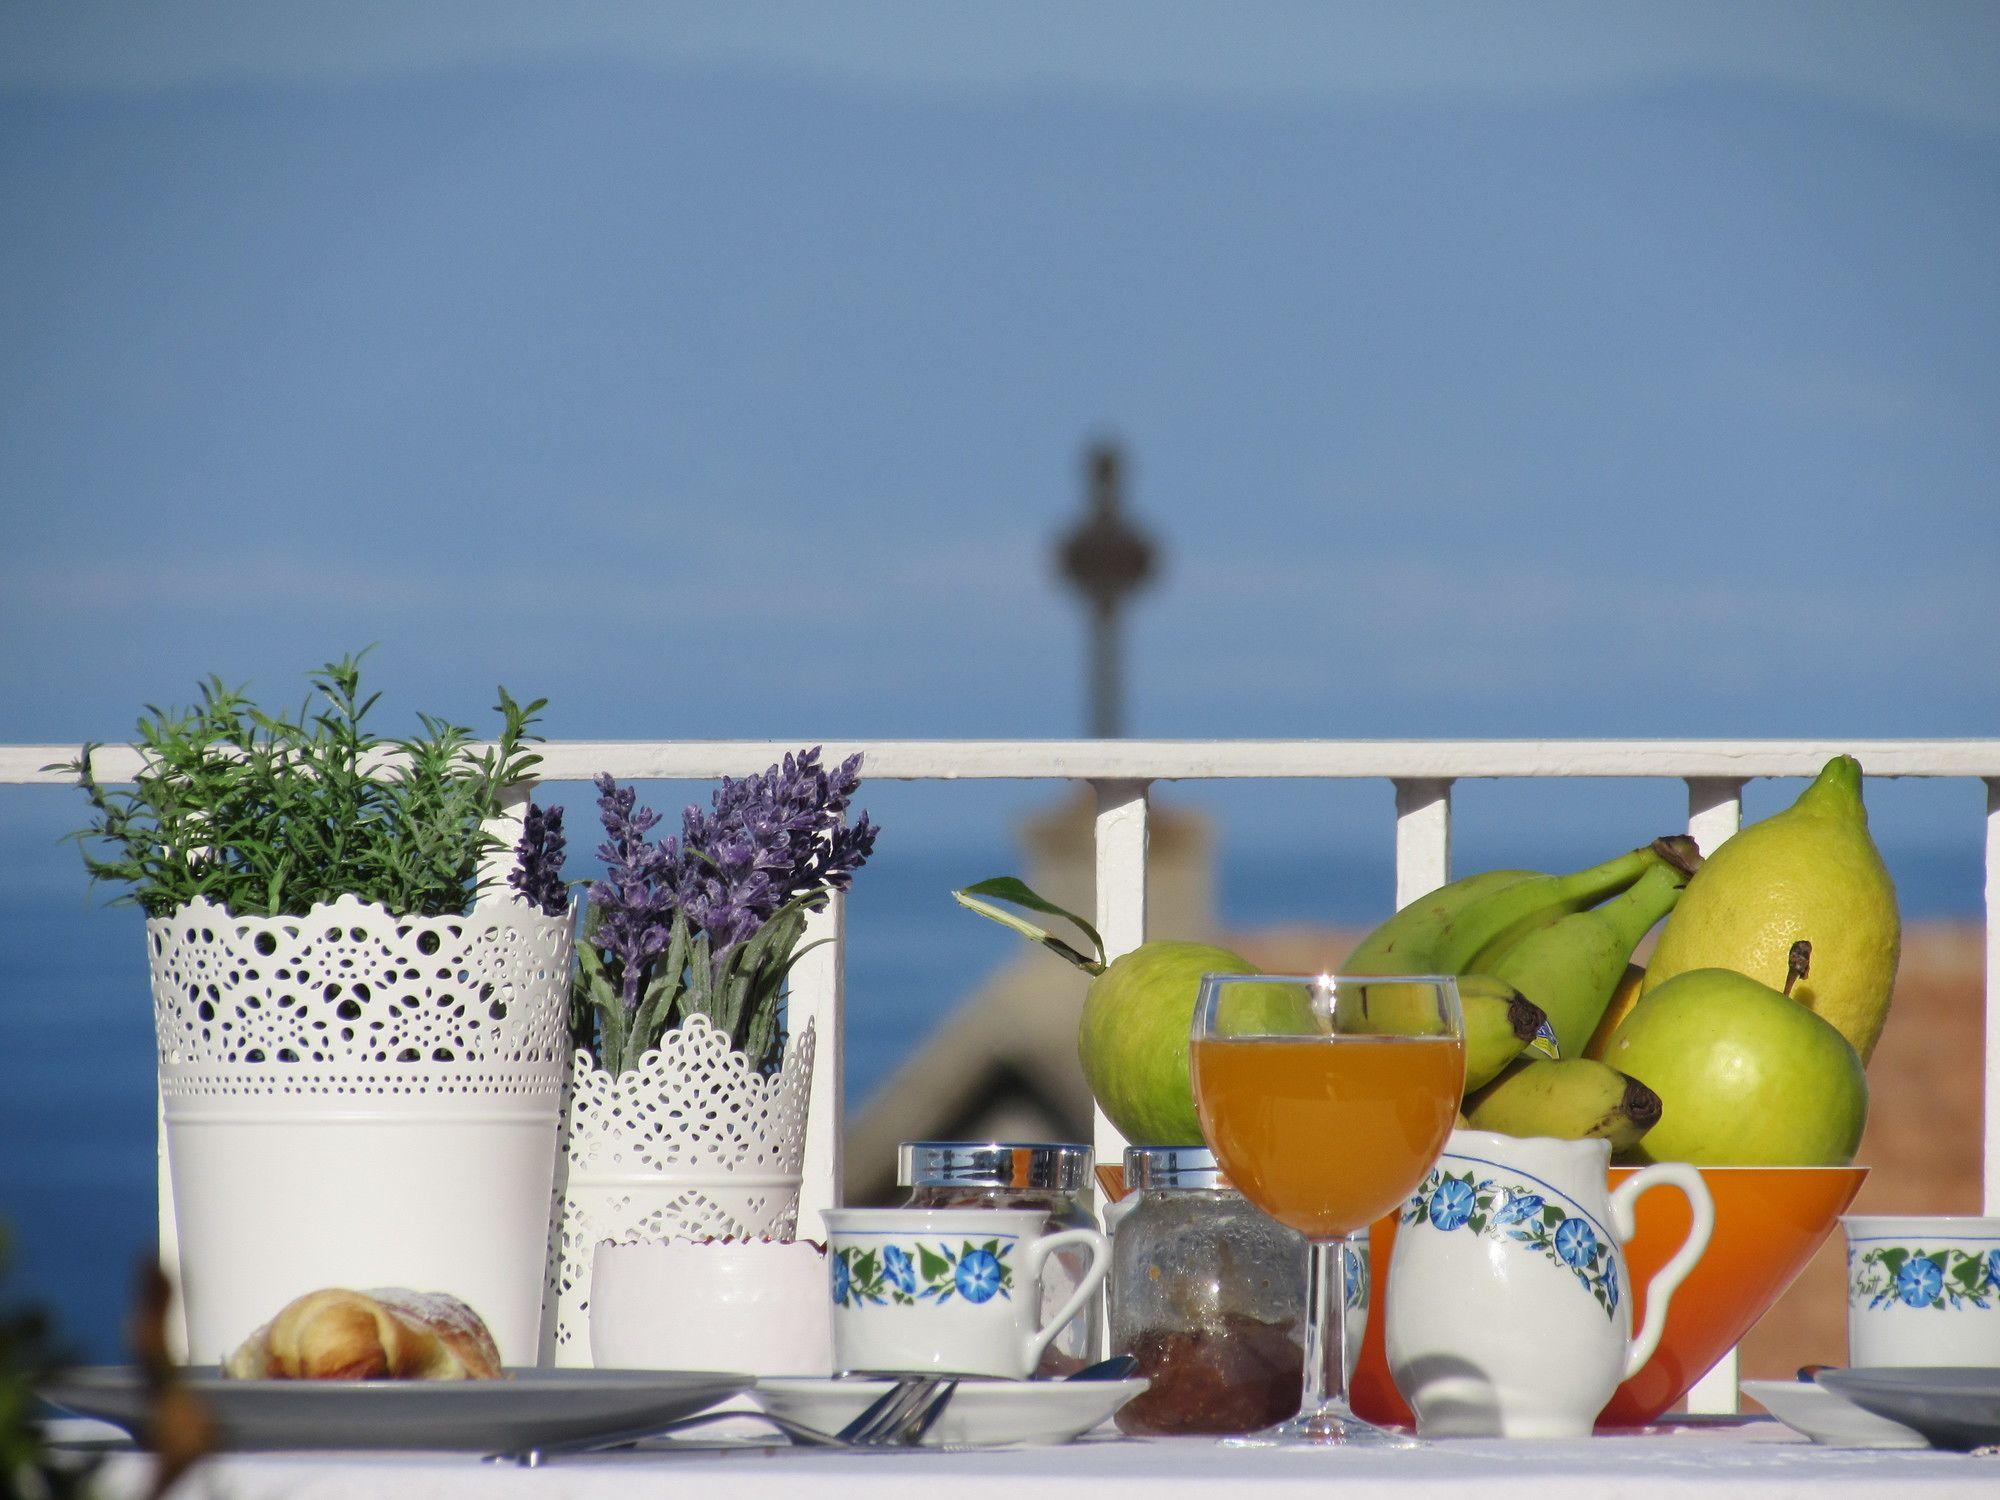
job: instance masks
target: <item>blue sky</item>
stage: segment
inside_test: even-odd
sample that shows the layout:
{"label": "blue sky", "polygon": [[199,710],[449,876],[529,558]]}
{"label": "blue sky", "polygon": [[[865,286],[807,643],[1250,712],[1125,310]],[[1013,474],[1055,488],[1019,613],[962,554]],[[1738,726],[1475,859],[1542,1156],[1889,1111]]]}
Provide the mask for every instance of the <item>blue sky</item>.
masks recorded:
{"label": "blue sky", "polygon": [[[1134,617],[1131,728],[1152,735],[1982,735],[1997,732],[1992,652],[2000,339],[2000,13],[1983,5],[610,7],[519,5],[12,6],[0,13],[0,590],[0,740],[110,738],[211,670],[289,700],[305,667],[368,640],[392,702],[484,723],[493,682],[554,699],[549,731],[574,736],[1066,735],[1081,725],[1078,613],[1050,581],[1049,544],[1076,512],[1080,444],[1114,432],[1132,451],[1134,508],[1168,547],[1167,572]],[[1912,837],[1971,836],[1964,789],[1901,794]],[[973,798],[926,814],[920,837],[967,838],[995,804]],[[1607,801],[1587,792],[1547,801],[1549,826],[1583,837]],[[1228,802],[1261,837],[1293,837],[1283,798]]]}

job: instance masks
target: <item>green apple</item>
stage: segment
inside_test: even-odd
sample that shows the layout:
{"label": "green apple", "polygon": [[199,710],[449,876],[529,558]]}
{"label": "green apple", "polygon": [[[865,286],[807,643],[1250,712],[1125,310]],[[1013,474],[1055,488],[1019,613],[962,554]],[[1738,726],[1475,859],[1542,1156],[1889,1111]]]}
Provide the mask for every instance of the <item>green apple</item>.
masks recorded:
{"label": "green apple", "polygon": [[1629,1155],[1636,1161],[1678,1160],[1706,1165],[1842,1165],[1851,1161],[1865,1126],[1868,1089],[1860,1056],[1838,1029],[1795,999],[1730,969],[1708,968],[1686,971],[1646,994],[1613,1032],[1602,1053],[1603,1061],[1650,1086],[1663,1100],[1663,1117]]}

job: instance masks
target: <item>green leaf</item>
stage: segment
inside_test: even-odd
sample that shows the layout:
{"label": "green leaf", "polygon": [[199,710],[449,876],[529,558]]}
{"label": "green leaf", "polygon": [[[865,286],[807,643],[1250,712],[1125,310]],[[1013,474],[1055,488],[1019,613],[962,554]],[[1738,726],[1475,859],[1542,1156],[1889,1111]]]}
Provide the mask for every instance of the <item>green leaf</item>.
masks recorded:
{"label": "green leaf", "polygon": [[1542,1212],[1542,1222],[1551,1229],[1557,1226],[1563,1221],[1565,1216],[1562,1210],[1552,1205],[1547,1205]]}
{"label": "green leaf", "polygon": [[652,974],[642,995],[641,1004],[633,1021],[632,1036],[627,1048],[626,1070],[634,1069],[645,1052],[659,1046],[663,1036],[679,1009],[687,980],[688,925],[685,915],[677,913],[670,928],[668,946],[664,954],[655,960]]}
{"label": "green leaf", "polygon": [[926,1281],[932,1281],[950,1272],[949,1263],[927,1246],[919,1244],[918,1249],[920,1271]]}
{"label": "green leaf", "polygon": [[[1005,876],[989,878],[952,892],[953,898],[962,906],[999,923],[1031,939],[1091,973],[1101,973],[1106,966],[1106,947],[1097,929],[1082,918],[1042,898],[1017,878]],[[1096,951],[1094,959],[1040,927],[982,899],[986,897],[1066,920],[1087,936]]]}

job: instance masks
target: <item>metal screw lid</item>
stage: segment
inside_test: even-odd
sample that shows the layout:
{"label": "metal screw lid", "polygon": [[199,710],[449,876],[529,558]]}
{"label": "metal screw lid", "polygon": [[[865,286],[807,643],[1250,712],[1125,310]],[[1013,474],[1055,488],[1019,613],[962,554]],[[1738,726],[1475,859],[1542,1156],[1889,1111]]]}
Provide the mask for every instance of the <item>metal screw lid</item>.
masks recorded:
{"label": "metal screw lid", "polygon": [[982,1186],[1036,1189],[1072,1194],[1081,1192],[1089,1182],[1093,1160],[1092,1148],[1076,1143],[1025,1143],[917,1141],[902,1143],[898,1149],[898,1183],[904,1186]]}
{"label": "metal screw lid", "polygon": [[1129,1191],[1167,1190],[1226,1189],[1232,1186],[1219,1168],[1214,1154],[1205,1148],[1178,1146],[1135,1146],[1126,1148],[1124,1155],[1125,1180]]}

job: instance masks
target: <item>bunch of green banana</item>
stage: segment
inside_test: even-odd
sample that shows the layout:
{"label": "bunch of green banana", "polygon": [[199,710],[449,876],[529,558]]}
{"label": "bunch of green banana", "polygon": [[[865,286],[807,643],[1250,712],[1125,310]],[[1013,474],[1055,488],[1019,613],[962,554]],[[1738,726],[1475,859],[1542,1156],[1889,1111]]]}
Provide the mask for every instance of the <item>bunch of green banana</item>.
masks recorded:
{"label": "bunch of green banana", "polygon": [[[1615,1134],[1593,1126],[1607,1117],[1606,1079],[1596,1070],[1567,1067],[1541,1074],[1538,1065],[1579,1057],[1640,939],[1672,906],[1700,858],[1690,839],[1675,835],[1566,876],[1519,870],[1487,871],[1452,883],[1408,905],[1362,942],[1341,968],[1347,974],[1458,974],[1467,1030],[1467,1095],[1497,1089],[1516,1099],[1550,1097],[1522,1118],[1551,1124],[1566,1120],[1570,1128],[1522,1133]],[[1642,1132],[1657,1115],[1640,1111],[1614,1133]],[[1485,1113],[1489,1122],[1512,1118],[1512,1110]]]}

